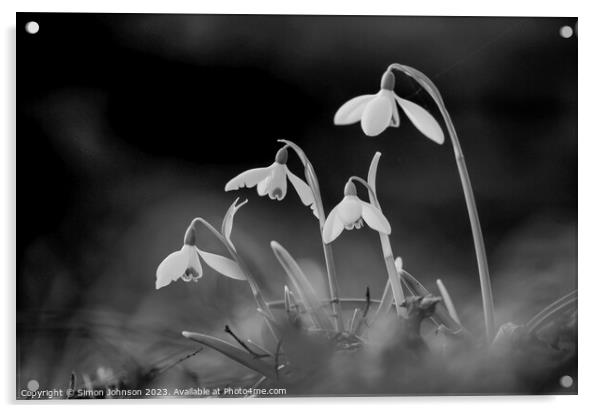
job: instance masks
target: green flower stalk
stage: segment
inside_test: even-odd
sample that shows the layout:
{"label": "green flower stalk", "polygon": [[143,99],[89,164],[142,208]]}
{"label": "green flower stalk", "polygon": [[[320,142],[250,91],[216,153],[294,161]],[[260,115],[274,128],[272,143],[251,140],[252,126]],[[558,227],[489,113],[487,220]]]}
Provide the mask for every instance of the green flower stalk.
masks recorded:
{"label": "green flower stalk", "polygon": [[[251,169],[240,174],[230,180],[225,187],[226,192],[246,187],[257,187],[257,191],[260,196],[268,196],[272,199],[281,200],[287,195],[287,181],[290,181],[303,204],[310,207],[319,221],[320,233],[322,233],[326,219],[319,186],[316,174],[312,165],[302,149],[293,142],[283,139],[278,141],[286,144],[277,153],[273,164],[267,167]],[[331,308],[335,322],[335,328],[337,332],[342,332],[344,328],[340,309],[338,287],[332,247],[323,241],[323,250],[325,258],[327,277],[330,295]],[[287,167],[289,147],[293,149],[304,167],[305,181],[293,174]]]}
{"label": "green flower stalk", "polygon": [[181,278],[184,282],[197,281],[203,276],[203,270],[200,258],[208,265],[219,273],[236,280],[248,280],[240,267],[236,262],[224,257],[201,250],[196,247],[196,233],[193,221],[188,228],[185,234],[182,249],[172,253],[163,260],[157,268],[156,277],[156,289],[162,288]]}
{"label": "green flower stalk", "polygon": [[[326,218],[319,185],[316,173],[311,163],[301,148],[293,142],[282,139],[278,142],[286,143],[286,147],[291,147],[295,152],[303,165],[306,180],[313,193],[314,201],[313,205],[314,213],[318,217],[321,235],[325,224]],[[340,300],[332,247],[323,241],[322,243],[326,266],[332,312],[335,320],[335,328],[337,332],[342,332],[344,328],[343,323],[340,306]]]}
{"label": "green flower stalk", "polygon": [[194,229],[196,224],[201,224],[206,228],[224,245],[232,259],[233,260],[226,259],[222,256],[220,261],[214,261],[214,268],[223,274],[227,274],[232,264],[236,265],[235,267],[244,277],[249,284],[253,295],[258,306],[258,311],[266,313],[267,316],[273,317],[256,279],[245,262],[235,249],[231,242],[222,234],[218,231],[208,222],[202,218],[198,217],[193,219],[189,227]]}
{"label": "green flower stalk", "polygon": [[[396,270],[394,258],[389,238],[390,233],[379,231],[382,251],[384,260],[395,305],[396,312],[399,317],[404,317],[405,313],[405,309],[401,306],[405,299],[405,295]],[[349,178],[349,182],[355,181],[363,185],[368,191],[371,203],[376,210],[381,211],[380,205],[375,192],[371,185],[363,179],[356,176]],[[380,155],[378,152],[375,156],[377,162]]]}
{"label": "green flower stalk", "polygon": [[467,207],[472,233],[479,274],[484,312],[486,336],[487,342],[491,344],[495,331],[494,308],[491,284],[485,247],[475,199],[458,135],[439,91],[433,82],[421,72],[409,66],[393,63],[386,69],[381,81],[381,90],[376,94],[359,96],[348,101],[335,113],[334,123],[338,125],[344,125],[360,122],[363,132],[369,136],[375,136],[381,133],[388,127],[397,127],[400,122],[397,104],[418,130],[427,137],[440,144],[444,143],[444,135],[436,120],[425,110],[414,103],[397,96],[394,91],[395,81],[393,70],[401,72],[415,80],[434,100],[444,120],[453,148]]}
{"label": "green flower stalk", "polygon": [[[221,233],[203,218],[199,217],[193,219],[187,229],[185,235],[182,249],[172,253],[159,264],[156,274],[156,289],[160,289],[179,279],[187,282],[199,280],[203,274],[200,257],[206,264],[217,272],[232,279],[247,281],[257,305],[257,311],[264,316],[269,329],[276,340],[278,339],[272,320],[273,316],[262,293],[258,282],[246,263],[238,253],[230,238],[235,212],[247,201],[237,205],[238,198],[229,209],[224,218]],[[197,238],[196,231],[196,224],[201,224],[223,244],[231,258],[207,252],[196,247]]]}

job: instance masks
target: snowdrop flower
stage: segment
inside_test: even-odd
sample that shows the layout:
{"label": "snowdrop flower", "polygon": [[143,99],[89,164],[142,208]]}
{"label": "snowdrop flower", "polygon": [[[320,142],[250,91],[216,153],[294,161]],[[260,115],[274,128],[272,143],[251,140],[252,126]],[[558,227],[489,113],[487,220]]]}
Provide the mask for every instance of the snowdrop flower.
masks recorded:
{"label": "snowdrop flower", "polygon": [[225,187],[225,191],[230,191],[245,187],[251,188],[257,185],[257,191],[260,196],[268,195],[272,199],[281,200],[286,196],[287,190],[287,178],[292,184],[304,205],[311,207],[317,217],[317,212],[315,206],[315,200],[312,191],[306,182],[291,172],[286,165],[288,158],[288,152],[285,146],[277,152],[274,163],[268,167],[251,169],[244,172],[235,177],[228,182]]}
{"label": "snowdrop flower", "polygon": [[191,225],[186,232],[184,239],[184,245],[180,250],[172,253],[165,258],[160,264],[157,269],[156,276],[156,289],[159,289],[181,278],[185,282],[196,281],[202,277],[203,272],[197,248],[195,245],[195,233],[194,229]]}
{"label": "snowdrop flower", "polygon": [[195,246],[196,236],[193,224],[191,224],[187,230],[184,239],[184,245],[180,250],[172,253],[165,258],[160,264],[157,269],[156,276],[156,290],[164,287],[180,279],[186,282],[197,281],[203,276],[203,269],[201,265],[200,257],[212,268],[218,272],[233,279],[242,280],[247,279],[236,262],[222,256],[202,251]]}
{"label": "snowdrop flower", "polygon": [[391,234],[391,229],[390,224],[381,211],[371,204],[359,199],[357,195],[357,191],[354,183],[350,181],[346,185],[344,191],[344,198],[330,213],[325,222],[322,235],[324,243],[328,244],[336,239],[344,229],[358,229],[362,227],[364,222],[371,228],[379,232],[386,234]]}
{"label": "snowdrop flower", "polygon": [[381,84],[381,90],[376,94],[358,96],[343,104],[336,113],[334,119],[335,125],[347,125],[359,122],[364,133],[368,136],[376,136],[383,132],[387,127],[399,127],[400,120],[397,103],[418,130],[427,137],[440,144],[444,143],[444,135],[438,123],[427,111],[416,104],[400,97],[394,92],[395,80],[394,74],[390,71],[386,71],[382,77]]}

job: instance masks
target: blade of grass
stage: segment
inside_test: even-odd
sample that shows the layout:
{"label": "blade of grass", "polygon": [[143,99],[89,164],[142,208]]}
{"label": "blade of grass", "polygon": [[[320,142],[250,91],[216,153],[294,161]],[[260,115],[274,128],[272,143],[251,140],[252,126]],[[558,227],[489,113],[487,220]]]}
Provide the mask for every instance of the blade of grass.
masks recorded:
{"label": "blade of grass", "polygon": [[557,313],[576,303],[578,298],[577,294],[577,290],[575,290],[560,298],[551,304],[546,307],[537,314],[530,320],[527,322],[526,327],[528,332],[531,333],[537,332],[538,328],[544,325],[544,323],[552,317]]}
{"label": "blade of grass", "polygon": [[228,325],[225,325],[225,327],[224,331],[228,334],[232,336],[240,345],[243,348],[256,358],[270,357],[269,356],[269,354],[263,353],[258,353],[256,352],[252,349],[234,333]]}
{"label": "blade of grass", "polygon": [[153,380],[159,376],[163,374],[172,368],[189,359],[195,356],[199,353],[205,348],[201,347],[193,352],[180,357],[174,361],[169,363],[164,366],[155,369],[151,369],[151,375]]}
{"label": "blade of grass", "polygon": [[355,308],[352,317],[349,322],[347,330],[348,332],[353,334],[356,329],[358,325],[360,320],[360,316],[361,312],[359,308]]}
{"label": "blade of grass", "polygon": [[373,322],[379,319],[390,311],[392,306],[394,306],[394,300],[389,280],[387,280],[383,294],[381,300],[375,302],[379,302],[379,306],[378,306],[373,318]]}
{"label": "blade of grass", "polygon": [[[365,305],[367,299],[363,298],[340,298],[340,303],[346,306],[346,308],[350,308],[352,309],[359,306]],[[270,308],[275,309],[285,309],[285,305],[284,300],[274,300],[267,303]],[[293,309],[297,306],[301,312],[304,312],[305,310],[302,303],[299,303],[290,307]],[[330,303],[331,302],[322,300],[320,302],[323,308],[329,306]],[[371,304],[380,304],[382,300],[375,299],[371,299]],[[390,308],[394,307],[392,300],[390,303]]]}
{"label": "blade of grass", "polygon": [[231,359],[243,365],[248,368],[257,372],[271,379],[277,379],[272,366],[255,357],[246,351],[240,349],[225,341],[212,336],[193,332],[183,331],[182,335],[191,340],[200,343],[217,351],[225,355]]}
{"label": "blade of grass", "polygon": [[260,351],[256,351],[258,352],[267,354],[271,356],[272,357],[274,357],[274,354],[262,346],[250,339],[247,339],[247,343],[252,347]]}
{"label": "blade of grass", "polygon": [[451,317],[460,325],[462,325],[450,295],[442,281],[439,279],[437,279],[436,282],[441,295],[443,299],[445,305]]}
{"label": "blade of grass", "polygon": [[233,226],[233,220],[235,215],[238,210],[248,202],[246,199],[237,205],[239,198],[236,198],[229,208],[224,216],[222,223],[221,230],[222,235],[229,241],[233,249],[234,247],[230,239]]}
{"label": "blade of grass", "polygon": [[[401,305],[405,298],[402,286],[397,276],[395,269],[394,258],[389,236],[379,232],[382,252],[389,280],[389,284],[391,287],[395,304],[395,308],[398,316],[401,317],[405,316],[405,311]],[[370,201],[378,210],[382,210],[376,195],[376,175],[381,154],[380,152],[376,152],[371,162],[368,173],[367,182],[360,180],[366,185],[367,183]]]}

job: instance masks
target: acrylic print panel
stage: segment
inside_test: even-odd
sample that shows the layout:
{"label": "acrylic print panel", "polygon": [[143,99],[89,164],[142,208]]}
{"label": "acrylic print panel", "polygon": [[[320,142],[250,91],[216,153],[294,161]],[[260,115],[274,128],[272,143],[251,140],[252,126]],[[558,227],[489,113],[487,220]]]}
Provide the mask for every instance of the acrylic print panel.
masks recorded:
{"label": "acrylic print panel", "polygon": [[577,19],[548,18],[58,14],[18,13],[18,76],[17,399],[344,396],[577,393],[577,241]]}

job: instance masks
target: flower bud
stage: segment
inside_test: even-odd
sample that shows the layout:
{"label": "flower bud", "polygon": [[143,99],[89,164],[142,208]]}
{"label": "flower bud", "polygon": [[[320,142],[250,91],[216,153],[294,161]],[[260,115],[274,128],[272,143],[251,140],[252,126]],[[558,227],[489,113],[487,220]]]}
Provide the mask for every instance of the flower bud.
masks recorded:
{"label": "flower bud", "polygon": [[386,71],[383,75],[381,79],[381,89],[389,90],[393,90],[395,86],[395,78],[394,74],[390,71]]}
{"label": "flower bud", "polygon": [[196,236],[194,226],[192,223],[188,228],[185,234],[184,240],[184,244],[187,245],[195,245],[196,240]]}
{"label": "flower bud", "polygon": [[275,162],[279,163],[280,164],[286,164],[288,159],[288,151],[286,146],[285,146],[278,151],[275,158]]}
{"label": "flower bud", "polygon": [[348,181],[344,189],[344,195],[347,196],[356,196],[357,194],[356,186],[355,185],[352,181]]}

